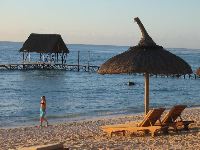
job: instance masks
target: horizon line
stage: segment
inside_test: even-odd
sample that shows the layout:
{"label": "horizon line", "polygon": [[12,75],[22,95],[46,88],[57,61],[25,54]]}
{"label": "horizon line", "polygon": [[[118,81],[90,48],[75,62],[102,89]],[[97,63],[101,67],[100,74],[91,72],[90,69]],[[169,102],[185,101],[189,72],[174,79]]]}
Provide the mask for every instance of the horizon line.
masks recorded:
{"label": "horizon line", "polygon": [[[132,47],[134,46],[127,45],[120,45],[106,44],[95,44],[81,43],[70,43],[68,44],[64,43],[67,45],[87,45],[102,46],[111,46],[118,47],[116,46],[121,47]],[[162,47],[168,49],[174,49],[172,48],[177,49],[185,49],[196,50],[200,50],[200,48],[187,48],[181,47],[183,48],[179,47],[172,47],[174,48],[170,47]],[[22,41],[1,41],[0,39],[0,42],[17,43],[25,43]],[[133,45],[135,46],[137,45]]]}

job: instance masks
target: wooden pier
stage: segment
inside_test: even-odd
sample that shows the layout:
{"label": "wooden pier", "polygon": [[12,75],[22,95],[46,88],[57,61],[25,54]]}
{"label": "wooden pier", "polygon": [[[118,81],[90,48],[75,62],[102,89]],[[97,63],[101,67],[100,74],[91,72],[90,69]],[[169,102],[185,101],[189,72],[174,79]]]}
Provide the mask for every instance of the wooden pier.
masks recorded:
{"label": "wooden pier", "polygon": [[32,62],[34,63],[28,62],[30,63],[8,64],[0,64],[0,70],[58,70],[75,71],[94,72],[96,72],[99,68],[99,66],[89,65],[83,65],[77,64],[79,65],[73,64],[60,64],[56,63],[40,62]]}
{"label": "wooden pier", "polygon": [[168,77],[173,78],[178,78],[191,79],[200,79],[200,75],[199,77],[196,73],[191,73],[193,74],[179,75],[151,75],[149,76],[153,76],[157,78],[157,77],[166,78],[170,78]]}
{"label": "wooden pier", "polygon": [[[96,72],[99,70],[100,66],[90,65],[82,65],[78,63],[79,64],[61,64],[57,63],[43,62],[28,62],[26,63],[7,64],[0,64],[0,70],[62,70],[66,71],[83,72]],[[186,75],[168,75],[170,76],[164,75],[149,75],[151,76],[165,78],[165,77],[178,78],[183,78],[196,79],[200,79],[200,76],[196,75],[198,74],[192,73],[194,74]],[[135,75],[142,75],[140,74],[132,74]]]}

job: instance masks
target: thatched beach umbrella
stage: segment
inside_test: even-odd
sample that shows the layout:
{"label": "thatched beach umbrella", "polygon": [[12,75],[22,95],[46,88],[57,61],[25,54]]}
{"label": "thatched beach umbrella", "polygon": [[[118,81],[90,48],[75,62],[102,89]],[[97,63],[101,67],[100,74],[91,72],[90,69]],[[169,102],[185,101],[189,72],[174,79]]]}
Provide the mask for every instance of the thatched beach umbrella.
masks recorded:
{"label": "thatched beach umbrella", "polygon": [[106,61],[105,63],[101,65],[100,70],[99,68],[98,73],[103,74],[111,74],[132,73],[144,73],[145,79],[145,113],[146,115],[149,110],[149,74],[153,74],[158,75],[156,74],[167,75],[181,75],[188,74],[192,73],[191,67],[184,60],[177,56],[164,49],[163,47],[156,44],[148,34],[144,27],[139,18],[137,18],[133,19],[137,22],[142,33],[142,37],[137,46],[131,47],[126,51],[121,54],[115,56]]}

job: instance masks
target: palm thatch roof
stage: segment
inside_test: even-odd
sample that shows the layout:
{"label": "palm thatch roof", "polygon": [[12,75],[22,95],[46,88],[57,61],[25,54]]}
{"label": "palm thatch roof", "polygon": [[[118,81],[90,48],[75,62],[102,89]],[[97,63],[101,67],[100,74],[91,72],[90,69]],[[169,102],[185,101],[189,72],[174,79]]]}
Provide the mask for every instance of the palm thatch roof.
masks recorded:
{"label": "palm thatch roof", "polygon": [[69,53],[69,51],[64,42],[61,36],[62,35],[56,34],[40,34],[32,33],[25,42],[22,47],[19,51],[22,52],[29,52],[46,53]]}
{"label": "palm thatch roof", "polygon": [[192,73],[191,67],[181,58],[173,54],[166,50],[161,46],[157,45],[148,34],[143,25],[139,19],[140,18],[138,18],[133,19],[137,22],[139,26],[142,33],[142,37],[137,46],[130,47],[129,49],[121,54],[115,56],[106,61],[104,64],[102,64],[98,72],[98,73],[103,74],[110,74],[129,73],[143,73],[160,74],[164,74],[168,75],[173,74],[188,74]]}
{"label": "palm thatch roof", "polygon": [[190,66],[182,59],[179,57],[162,48],[161,46],[149,47],[133,46],[135,47],[130,47],[129,50],[121,54],[115,56],[104,63],[100,68],[98,72],[101,74],[109,74],[130,73],[145,73],[145,72],[153,74],[164,74],[168,75],[175,74],[185,74],[192,73]]}

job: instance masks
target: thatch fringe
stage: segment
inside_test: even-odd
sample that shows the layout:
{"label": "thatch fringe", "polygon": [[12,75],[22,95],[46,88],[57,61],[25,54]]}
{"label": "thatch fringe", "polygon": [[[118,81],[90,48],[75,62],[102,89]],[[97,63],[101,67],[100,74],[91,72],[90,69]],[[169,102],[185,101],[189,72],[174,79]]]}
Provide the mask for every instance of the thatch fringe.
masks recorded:
{"label": "thatch fringe", "polygon": [[98,72],[99,73],[104,74],[108,74],[129,73],[145,73],[145,72],[157,75],[157,74],[166,75],[180,74],[182,75],[192,73],[191,67],[181,58],[171,53],[160,47],[156,48],[152,48],[148,49],[136,46],[134,47],[130,47],[129,50],[121,54],[115,56],[110,59],[103,64],[100,68]]}

